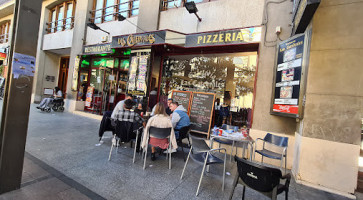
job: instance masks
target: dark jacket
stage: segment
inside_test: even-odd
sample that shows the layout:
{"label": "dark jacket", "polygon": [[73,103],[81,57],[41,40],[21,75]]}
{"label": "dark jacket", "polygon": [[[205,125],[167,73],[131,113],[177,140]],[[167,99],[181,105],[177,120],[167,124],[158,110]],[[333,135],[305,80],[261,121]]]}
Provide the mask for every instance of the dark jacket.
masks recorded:
{"label": "dark jacket", "polygon": [[113,111],[105,111],[100,125],[99,132],[99,137],[102,137],[105,131],[112,131],[114,135],[115,133],[115,131],[111,124],[111,119],[110,119],[112,112]]}

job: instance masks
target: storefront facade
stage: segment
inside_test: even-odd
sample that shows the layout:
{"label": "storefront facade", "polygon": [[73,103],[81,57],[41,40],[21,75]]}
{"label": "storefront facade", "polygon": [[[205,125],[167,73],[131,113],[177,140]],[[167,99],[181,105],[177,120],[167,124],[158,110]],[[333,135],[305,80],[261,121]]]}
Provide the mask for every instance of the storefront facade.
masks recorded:
{"label": "storefront facade", "polygon": [[[231,106],[232,118],[227,122],[251,127],[250,135],[254,138],[262,138],[268,133],[289,137],[287,165],[292,171],[296,180],[349,196],[356,189],[358,169],[357,162],[359,155],[361,107],[359,90],[361,73],[355,73],[352,78],[344,75],[359,68],[360,53],[357,49],[361,48],[359,31],[343,32],[357,26],[349,23],[351,14],[361,15],[359,3],[340,3],[323,0],[312,15],[305,12],[304,8],[310,13],[312,1],[286,1],[276,4],[267,1],[227,0],[204,1],[196,4],[201,21],[186,11],[184,7],[177,7],[163,1],[155,0],[140,1],[135,12],[128,11],[127,20],[117,21],[115,10],[114,17],[98,16],[92,0],[78,0],[74,12],[74,19],[72,29],[50,33],[46,31],[49,13],[58,1],[46,1],[43,6],[43,10],[38,47],[36,85],[33,93],[35,103],[41,99],[44,88],[53,88],[60,81],[46,82],[45,75],[59,77],[60,57],[69,57],[68,77],[66,88],[66,111],[80,110],[100,114],[105,111],[109,111],[128,93],[138,96],[150,108],[156,101],[165,101],[173,90],[182,90],[214,93],[220,104],[227,104]],[[310,47],[303,54],[306,62],[301,62],[301,69],[276,70],[279,64],[288,63],[290,59],[278,63],[277,58],[280,44],[300,34],[305,34]],[[245,38],[247,32],[241,31],[260,28],[259,34],[247,33],[252,40],[241,42],[240,37]],[[163,29],[173,34],[159,40],[148,35],[161,33]],[[90,20],[111,34],[91,29],[86,25]],[[297,85],[280,85],[292,81],[299,81],[299,93],[295,93]],[[276,112],[285,112],[289,108],[292,115],[277,114]],[[110,49],[104,52],[102,46],[110,45]],[[359,24],[363,18],[352,17]],[[267,161],[272,164],[279,166],[279,162]],[[104,8],[105,13],[111,12],[109,8]],[[343,15],[342,21],[335,21]],[[291,75],[301,73],[299,77]],[[254,36],[260,36],[254,41]]]}

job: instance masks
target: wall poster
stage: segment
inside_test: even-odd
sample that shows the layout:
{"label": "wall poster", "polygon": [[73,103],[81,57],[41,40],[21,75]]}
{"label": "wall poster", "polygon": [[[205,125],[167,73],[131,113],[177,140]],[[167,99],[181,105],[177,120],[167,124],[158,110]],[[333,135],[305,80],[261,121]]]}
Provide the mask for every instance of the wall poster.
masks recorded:
{"label": "wall poster", "polygon": [[309,40],[307,34],[301,34],[293,37],[278,44],[277,53],[277,62],[275,66],[273,92],[271,108],[271,114],[290,117],[299,118],[301,117],[302,109],[302,103],[304,93],[304,89],[303,84],[306,78],[305,73],[306,59],[308,58],[308,54]]}
{"label": "wall poster", "polygon": [[93,98],[94,87],[90,86],[87,88],[86,99],[85,106],[87,107],[91,107],[92,98]]}
{"label": "wall poster", "polygon": [[129,72],[129,79],[127,89],[127,93],[133,95],[142,96],[146,96],[148,79],[148,70],[149,54],[147,54],[141,55],[140,53],[131,57],[131,60]]}

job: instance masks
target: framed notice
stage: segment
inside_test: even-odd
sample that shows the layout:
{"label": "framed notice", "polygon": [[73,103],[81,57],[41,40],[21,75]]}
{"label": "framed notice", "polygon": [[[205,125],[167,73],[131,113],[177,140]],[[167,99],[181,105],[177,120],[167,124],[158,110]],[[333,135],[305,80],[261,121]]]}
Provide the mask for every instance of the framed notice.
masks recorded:
{"label": "framed notice", "polygon": [[198,133],[206,134],[209,136],[212,117],[214,106],[215,99],[215,95],[216,94],[212,93],[193,92],[193,93],[190,110],[190,114],[191,130]]}
{"label": "framed notice", "polygon": [[190,104],[192,97],[192,92],[188,91],[178,91],[174,90],[173,92],[172,90],[172,98],[174,102],[178,102],[179,105],[183,105],[184,108],[188,110],[188,116],[190,113],[190,109],[189,111]]}
{"label": "framed notice", "polygon": [[302,118],[303,102],[305,90],[304,85],[306,81],[306,76],[309,45],[310,39],[310,32],[304,34],[300,34],[293,37],[278,44],[276,59],[277,62],[275,66],[273,88],[273,93],[271,105],[271,114],[297,118]]}

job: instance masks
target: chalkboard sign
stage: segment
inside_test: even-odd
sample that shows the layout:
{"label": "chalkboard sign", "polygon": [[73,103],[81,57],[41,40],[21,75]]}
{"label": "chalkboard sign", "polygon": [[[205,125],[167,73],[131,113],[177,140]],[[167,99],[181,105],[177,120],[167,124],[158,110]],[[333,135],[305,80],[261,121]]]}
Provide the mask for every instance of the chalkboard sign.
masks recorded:
{"label": "chalkboard sign", "polygon": [[209,136],[209,134],[211,122],[214,106],[215,94],[211,93],[210,93],[193,92],[192,102],[191,105],[190,112],[191,130],[195,132],[206,134]]}
{"label": "chalkboard sign", "polygon": [[188,112],[189,115],[189,108],[192,95],[192,92],[186,91],[173,91],[172,93],[172,97],[174,102],[178,102],[178,104],[183,106]]}

